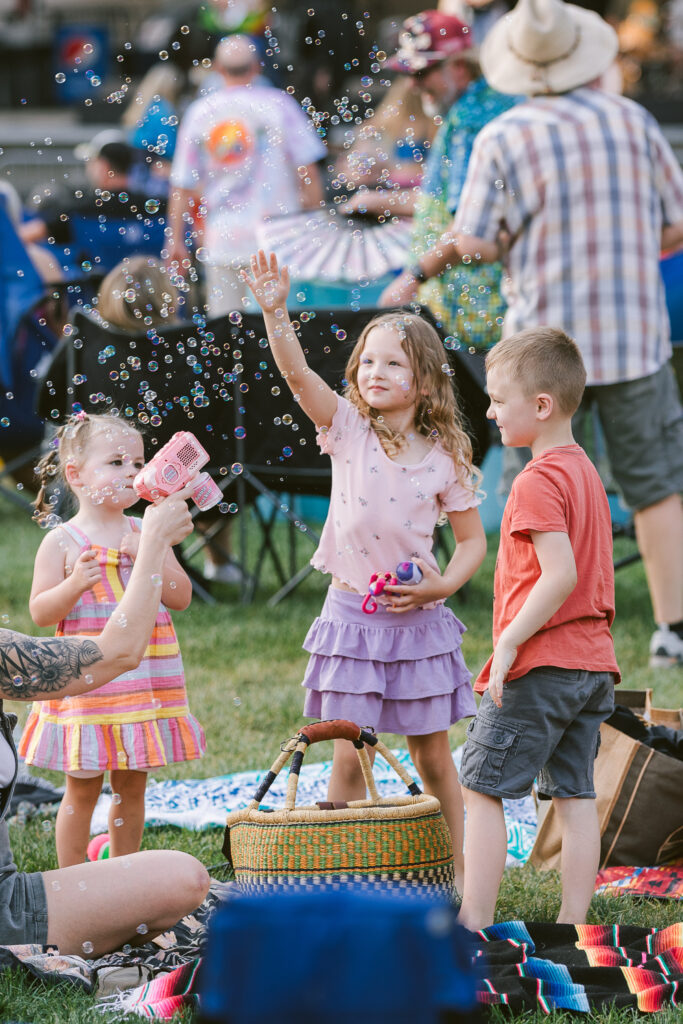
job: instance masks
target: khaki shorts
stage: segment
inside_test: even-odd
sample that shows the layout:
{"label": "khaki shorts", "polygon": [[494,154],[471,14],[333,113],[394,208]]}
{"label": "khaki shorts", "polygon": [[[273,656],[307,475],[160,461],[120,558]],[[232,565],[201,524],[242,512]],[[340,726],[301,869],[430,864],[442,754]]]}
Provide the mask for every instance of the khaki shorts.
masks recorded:
{"label": "khaki shorts", "polygon": [[597,407],[612,475],[628,506],[637,512],[683,490],[683,410],[672,366],[669,362],[653,375],[629,382],[587,387],[576,417],[575,439],[582,444],[581,427],[586,412],[594,403]]}
{"label": "khaki shorts", "polygon": [[534,780],[538,779],[539,798],[594,798],[593,766],[599,745],[599,725],[612,713],[614,702],[614,678],[611,672],[597,672],[544,666],[531,670],[522,677],[506,682],[503,688],[502,708],[496,707],[487,690],[483,696],[476,717],[469,725],[459,775],[460,782],[465,788],[500,798],[519,799],[530,793]]}
{"label": "khaki shorts", "polygon": [[37,944],[46,946],[48,929],[47,912],[47,902],[43,877],[40,872],[24,873],[13,870],[3,875],[0,881],[0,944],[5,945]]}

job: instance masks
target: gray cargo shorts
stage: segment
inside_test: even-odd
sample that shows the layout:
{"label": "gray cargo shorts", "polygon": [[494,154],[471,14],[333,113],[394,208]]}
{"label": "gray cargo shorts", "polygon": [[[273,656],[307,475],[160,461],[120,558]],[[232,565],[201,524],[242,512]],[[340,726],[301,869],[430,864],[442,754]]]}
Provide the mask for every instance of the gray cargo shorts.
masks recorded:
{"label": "gray cargo shorts", "polygon": [[483,696],[477,714],[468,727],[459,776],[460,782],[465,788],[500,798],[519,799],[530,793],[534,780],[538,779],[539,798],[594,798],[593,765],[598,750],[600,724],[612,713],[614,704],[614,678],[612,672],[597,672],[544,666],[530,670],[525,676],[505,682],[501,708],[496,707],[487,690]]}

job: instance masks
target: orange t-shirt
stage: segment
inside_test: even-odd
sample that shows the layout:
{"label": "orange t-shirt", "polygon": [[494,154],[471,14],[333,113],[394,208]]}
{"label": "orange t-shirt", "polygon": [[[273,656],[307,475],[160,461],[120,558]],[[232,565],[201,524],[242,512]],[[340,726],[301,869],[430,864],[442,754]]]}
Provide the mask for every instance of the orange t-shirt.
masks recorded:
{"label": "orange t-shirt", "polygon": [[[494,647],[501,633],[519,611],[540,574],[540,568],[529,531],[568,533],[577,568],[577,585],[560,608],[537,633],[521,646],[507,678],[516,679],[535,667],[549,666],[615,673],[615,683],[620,679],[610,628],[614,615],[614,578],[611,519],[607,497],[596,469],[580,446],[573,444],[548,449],[530,461],[514,482],[503,514],[494,583],[493,636]],[[491,657],[476,679],[475,690],[480,693],[487,690]]]}

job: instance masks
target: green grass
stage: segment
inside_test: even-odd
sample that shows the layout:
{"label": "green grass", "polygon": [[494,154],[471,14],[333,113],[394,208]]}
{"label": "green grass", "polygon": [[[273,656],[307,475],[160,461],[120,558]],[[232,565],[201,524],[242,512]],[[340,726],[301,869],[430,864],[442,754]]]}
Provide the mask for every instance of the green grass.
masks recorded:
{"label": "green grass", "polygon": [[[215,592],[222,602],[213,607],[195,601],[187,612],[173,615],[186,667],[190,705],[206,730],[208,747],[205,759],[154,772],[154,777],[205,777],[271,765],[282,739],[292,735],[301,724],[302,693],[300,683],[307,660],[300,643],[322,603],[326,583],[317,573],[309,576],[293,595],[272,610],[266,606],[267,597],[276,590],[275,578],[267,573],[264,586],[251,606],[239,605],[236,588],[218,587]],[[625,688],[652,688],[654,705],[674,707],[681,702],[681,673],[651,670],[647,666],[648,644],[653,625],[642,565],[636,564],[617,573],[617,617],[613,633]],[[42,534],[23,513],[4,503],[0,506],[3,528],[0,543],[3,570],[0,597],[0,624],[25,632],[34,632],[27,606],[34,555]],[[43,986],[6,972],[0,975],[0,1020],[86,1024],[94,1019],[93,999],[63,986]],[[498,919],[553,920],[560,905],[559,876],[525,867],[506,871],[497,912]],[[468,626],[463,648],[470,668],[476,671],[489,655],[492,582],[497,538],[491,538],[486,562],[467,589],[466,596],[453,602],[454,611]],[[589,920],[662,927],[681,919],[676,903],[631,898],[595,897]],[[34,818],[23,827],[11,827],[15,857],[23,870],[43,870],[57,866],[52,829]],[[199,833],[163,828],[145,830],[144,847],[176,847],[192,853],[208,866],[222,862],[220,829]],[[610,1011],[591,1018],[603,1024],[626,1024],[634,1018],[631,1013]],[[548,1018],[538,1013],[519,1016],[516,1020],[570,1021],[567,1014],[557,1013]],[[312,749],[309,759],[328,759],[332,753],[328,744]],[[678,1010],[659,1014],[662,1024],[681,1020]],[[462,743],[464,726],[451,729],[452,746]],[[14,703],[12,707],[24,721],[28,706]],[[308,554],[309,544],[300,540],[300,562]],[[633,549],[629,541],[619,541],[619,554]],[[45,772],[45,776],[60,784],[61,775]],[[390,736],[389,745],[399,745],[402,739]]]}

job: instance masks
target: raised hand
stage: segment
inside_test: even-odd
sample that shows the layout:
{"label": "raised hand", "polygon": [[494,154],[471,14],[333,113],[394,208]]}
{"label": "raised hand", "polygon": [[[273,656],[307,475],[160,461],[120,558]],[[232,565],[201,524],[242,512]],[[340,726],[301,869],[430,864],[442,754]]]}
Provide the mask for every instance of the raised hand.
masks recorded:
{"label": "raised hand", "polygon": [[286,265],[279,269],[275,253],[266,254],[263,250],[259,250],[257,254],[251,255],[251,277],[246,271],[242,271],[242,278],[249,288],[258,304],[264,313],[271,313],[278,309],[285,309],[291,283]]}

